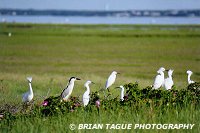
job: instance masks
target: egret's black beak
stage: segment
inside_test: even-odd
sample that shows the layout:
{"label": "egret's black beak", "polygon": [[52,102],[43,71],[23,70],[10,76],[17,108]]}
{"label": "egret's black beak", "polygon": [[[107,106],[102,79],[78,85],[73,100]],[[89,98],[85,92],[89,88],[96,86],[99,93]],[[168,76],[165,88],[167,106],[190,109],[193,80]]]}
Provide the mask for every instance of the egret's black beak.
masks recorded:
{"label": "egret's black beak", "polygon": [[94,84],[96,83],[92,82],[90,83]]}
{"label": "egret's black beak", "polygon": [[82,80],[80,78],[76,78],[76,80]]}
{"label": "egret's black beak", "polygon": [[168,69],[166,70],[164,70],[168,72],[170,70]]}
{"label": "egret's black beak", "polygon": [[120,74],[118,71],[117,74]]}
{"label": "egret's black beak", "polygon": [[115,87],[115,89],[121,88],[119,87]]}

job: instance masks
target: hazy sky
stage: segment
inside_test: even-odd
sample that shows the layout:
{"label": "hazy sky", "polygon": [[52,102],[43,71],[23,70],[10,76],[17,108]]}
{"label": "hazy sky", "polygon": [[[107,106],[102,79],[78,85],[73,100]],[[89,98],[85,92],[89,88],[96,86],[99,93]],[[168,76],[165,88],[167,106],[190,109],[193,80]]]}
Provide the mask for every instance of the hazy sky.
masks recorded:
{"label": "hazy sky", "polygon": [[0,8],[10,8],[35,9],[65,9],[72,10],[70,9],[87,10],[118,10],[139,9],[200,9],[200,0],[0,0]]}

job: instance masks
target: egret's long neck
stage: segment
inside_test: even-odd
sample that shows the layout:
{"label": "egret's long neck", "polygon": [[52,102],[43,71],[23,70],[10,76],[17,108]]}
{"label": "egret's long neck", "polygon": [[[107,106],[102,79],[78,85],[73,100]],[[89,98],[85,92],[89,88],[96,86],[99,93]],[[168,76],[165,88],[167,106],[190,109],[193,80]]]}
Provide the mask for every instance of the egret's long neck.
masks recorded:
{"label": "egret's long neck", "polygon": [[190,83],[191,79],[190,80],[191,74],[188,74],[188,83]]}
{"label": "egret's long neck", "polygon": [[90,90],[89,85],[85,85],[85,86],[87,90],[86,90],[89,94],[90,92]]}
{"label": "egret's long neck", "polygon": [[124,100],[124,89],[121,89],[121,93],[120,98],[122,100]]}
{"label": "egret's long neck", "polygon": [[29,82],[29,87],[30,93],[33,93],[31,82]]}
{"label": "egret's long neck", "polygon": [[160,74],[164,80],[164,72],[160,72]]}
{"label": "egret's long neck", "polygon": [[172,74],[169,74],[168,72],[168,76],[171,80],[172,78]]}

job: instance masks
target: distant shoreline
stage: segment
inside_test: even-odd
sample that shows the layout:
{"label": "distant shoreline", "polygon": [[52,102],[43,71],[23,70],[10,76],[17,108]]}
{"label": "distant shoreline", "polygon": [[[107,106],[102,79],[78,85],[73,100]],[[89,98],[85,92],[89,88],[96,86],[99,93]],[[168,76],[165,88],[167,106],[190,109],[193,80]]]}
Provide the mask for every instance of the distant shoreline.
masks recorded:
{"label": "distant shoreline", "polygon": [[115,11],[102,11],[96,10],[98,11],[91,10],[93,11],[87,10],[44,10],[26,9],[0,9],[0,15],[22,16],[73,16],[92,17],[94,16],[99,17],[200,17],[200,9],[182,10],[133,10]]}

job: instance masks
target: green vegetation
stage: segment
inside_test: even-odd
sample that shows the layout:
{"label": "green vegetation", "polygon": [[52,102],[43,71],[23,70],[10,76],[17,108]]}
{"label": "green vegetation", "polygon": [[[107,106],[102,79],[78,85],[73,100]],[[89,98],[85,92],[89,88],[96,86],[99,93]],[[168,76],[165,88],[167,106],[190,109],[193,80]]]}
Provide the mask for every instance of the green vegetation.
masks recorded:
{"label": "green vegetation", "polygon": [[[17,113],[13,116],[5,115],[10,119],[7,121],[1,119],[1,127],[0,132],[70,132],[69,126],[72,122],[76,124],[83,123],[133,123],[187,123],[196,124],[193,130],[180,130],[180,132],[198,132],[200,129],[199,106],[194,107],[194,104],[188,104],[184,108],[180,107],[173,107],[167,108],[164,112],[159,108],[153,108],[145,106],[137,107],[133,105],[129,108],[122,108],[118,110],[110,110],[105,111],[101,110],[99,114],[95,106],[92,106],[92,111],[88,111],[81,107],[73,112],[45,117],[30,111],[37,108],[36,106],[40,105],[44,99],[50,96],[58,96],[66,85],[68,80],[72,76],[77,76],[83,80],[75,82],[75,87],[71,96],[81,97],[85,90],[82,86],[86,80],[91,80],[97,84],[91,86],[91,91],[94,92],[104,87],[105,82],[111,71],[115,70],[121,73],[117,78],[116,82],[110,90],[113,98],[117,97],[121,92],[113,87],[137,81],[139,84],[138,89],[144,88],[152,84],[158,68],[161,66],[174,69],[174,77],[175,89],[182,90],[187,87],[187,79],[186,70],[190,69],[194,72],[192,79],[199,82],[200,76],[199,62],[200,60],[200,25],[165,26],[157,25],[57,25],[23,24],[1,24],[0,25],[0,110],[6,109],[11,111],[22,108],[21,99],[21,95],[27,91],[28,85],[25,79],[28,75],[33,77],[34,105],[30,107],[22,113]],[[149,132],[149,130],[130,130],[126,132]],[[97,132],[113,132],[113,130],[94,130]],[[166,130],[150,130],[153,132],[166,132]],[[80,132],[94,132],[93,130],[80,130]],[[170,130],[169,132],[179,132],[179,130]],[[10,38],[7,33],[13,33]],[[115,132],[121,132],[119,129]],[[47,96],[48,91],[50,92]]]}

